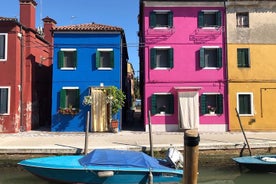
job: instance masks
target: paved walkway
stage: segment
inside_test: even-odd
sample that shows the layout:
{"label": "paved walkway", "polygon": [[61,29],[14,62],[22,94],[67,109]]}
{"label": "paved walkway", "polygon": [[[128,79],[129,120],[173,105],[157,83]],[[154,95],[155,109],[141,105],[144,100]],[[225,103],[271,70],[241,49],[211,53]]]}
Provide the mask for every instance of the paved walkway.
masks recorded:
{"label": "paved walkway", "polygon": [[[40,131],[31,131],[12,134],[0,134],[0,153],[10,154],[19,153],[30,153],[53,154],[61,153],[66,154],[82,153],[84,149],[85,139],[85,133],[72,133]],[[89,133],[88,140],[88,151],[97,148],[130,149],[128,150],[149,150],[150,146],[149,137],[149,132],[129,131],[122,131],[118,133]],[[199,148],[200,150],[215,149],[229,149],[242,148],[243,144],[245,141],[242,132],[208,133],[204,133],[200,133],[200,139]],[[153,132],[152,137],[154,150],[165,150],[172,145],[180,150],[184,148],[184,132]],[[276,132],[245,132],[251,148],[269,148],[276,147]]]}

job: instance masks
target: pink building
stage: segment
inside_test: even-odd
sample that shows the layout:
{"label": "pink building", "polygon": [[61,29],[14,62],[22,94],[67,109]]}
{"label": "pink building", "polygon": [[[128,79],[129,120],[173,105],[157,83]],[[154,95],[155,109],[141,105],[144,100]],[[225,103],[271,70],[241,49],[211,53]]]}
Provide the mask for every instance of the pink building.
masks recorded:
{"label": "pink building", "polygon": [[199,128],[199,131],[228,131],[227,96],[226,65],[225,20],[225,9],[223,1],[188,1],[141,0],[140,7],[139,24],[140,28],[139,33],[141,46],[139,54],[140,58],[141,78],[141,82],[143,86],[142,96],[143,100],[142,111],[146,131],[148,128],[148,123],[151,122],[153,131],[179,131],[183,129]]}

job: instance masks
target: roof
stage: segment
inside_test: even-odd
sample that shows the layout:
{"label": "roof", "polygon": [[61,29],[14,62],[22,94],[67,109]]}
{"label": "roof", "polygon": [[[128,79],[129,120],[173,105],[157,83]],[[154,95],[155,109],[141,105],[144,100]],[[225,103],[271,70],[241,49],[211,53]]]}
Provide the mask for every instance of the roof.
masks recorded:
{"label": "roof", "polygon": [[97,31],[102,32],[100,31],[107,32],[122,32],[123,30],[122,28],[114,26],[99,24],[91,23],[87,23],[85,24],[81,24],[65,26],[57,26],[52,30],[55,31],[88,31]]}
{"label": "roof", "polygon": [[12,21],[17,22],[17,18],[12,18],[4,17],[0,17],[0,21],[2,22],[7,21]]}

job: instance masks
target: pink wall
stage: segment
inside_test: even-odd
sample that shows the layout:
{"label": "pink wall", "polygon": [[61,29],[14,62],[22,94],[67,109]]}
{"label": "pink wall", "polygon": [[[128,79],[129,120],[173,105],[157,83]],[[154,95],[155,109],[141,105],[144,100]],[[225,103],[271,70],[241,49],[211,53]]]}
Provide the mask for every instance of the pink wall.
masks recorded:
{"label": "pink wall", "polygon": [[[198,28],[197,23],[198,12],[202,10],[220,10],[222,13],[222,24],[224,24],[224,8],[197,7],[196,8],[186,7],[159,7],[150,8],[145,7],[144,14],[145,55],[145,105],[145,122],[148,123],[147,113],[150,108],[150,96],[154,93],[169,92],[175,94],[175,101],[176,99],[174,114],[170,116],[155,115],[151,117],[152,124],[177,124],[178,120],[178,109],[177,92],[174,87],[200,87],[199,94],[206,93],[221,93],[224,97],[224,114],[217,116],[212,116],[200,115],[200,124],[227,124],[226,116],[227,108],[226,83],[225,78],[226,74],[225,59],[225,48],[223,26],[217,29],[202,29]],[[169,46],[174,48],[174,67],[171,69],[150,69],[150,58],[149,51],[151,48],[158,46]],[[203,69],[199,67],[199,49],[203,46],[214,46],[223,48],[223,54],[222,58],[223,64],[222,68],[210,69]],[[173,28],[169,29],[155,29],[149,28],[149,13],[153,10],[171,10],[173,13]]]}

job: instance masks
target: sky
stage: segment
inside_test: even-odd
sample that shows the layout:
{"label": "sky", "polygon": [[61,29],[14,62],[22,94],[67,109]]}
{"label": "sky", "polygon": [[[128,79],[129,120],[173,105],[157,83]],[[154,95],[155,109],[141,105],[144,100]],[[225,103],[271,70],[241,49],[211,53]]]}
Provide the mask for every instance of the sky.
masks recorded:
{"label": "sky", "polygon": [[[139,66],[138,48],[138,44],[139,40],[137,35],[138,29],[138,23],[137,18],[139,11],[139,0],[36,0],[37,4],[36,11],[36,26],[43,26],[42,19],[47,16],[53,19],[57,22],[57,26],[71,25],[75,24],[94,23],[120,27],[124,29],[128,47],[129,60],[132,64],[134,68],[135,72],[135,76],[138,76]],[[0,0],[2,2],[0,8],[0,16],[4,17],[15,18],[19,18],[20,13],[19,10],[19,0]]]}

